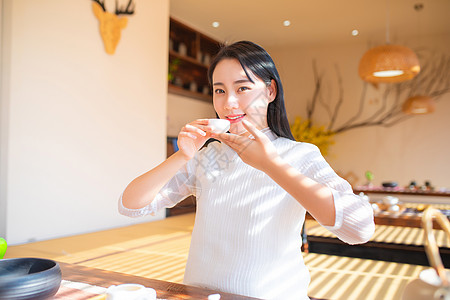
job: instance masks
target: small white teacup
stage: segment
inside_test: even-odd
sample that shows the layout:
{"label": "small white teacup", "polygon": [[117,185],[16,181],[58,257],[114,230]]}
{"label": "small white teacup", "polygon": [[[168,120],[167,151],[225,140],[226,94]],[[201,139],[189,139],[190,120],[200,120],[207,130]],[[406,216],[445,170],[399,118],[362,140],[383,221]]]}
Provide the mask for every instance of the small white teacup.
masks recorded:
{"label": "small white teacup", "polygon": [[383,199],[383,203],[387,205],[397,205],[399,202],[399,198],[391,196],[385,196]]}
{"label": "small white teacup", "polygon": [[227,132],[230,128],[230,123],[228,120],[222,119],[209,119],[208,126],[210,126],[212,132],[218,134]]}
{"label": "small white teacup", "polygon": [[105,298],[108,300],[156,300],[156,291],[151,288],[146,288],[145,286],[138,284],[122,284],[117,286],[113,285],[108,288],[106,292],[107,297]]}

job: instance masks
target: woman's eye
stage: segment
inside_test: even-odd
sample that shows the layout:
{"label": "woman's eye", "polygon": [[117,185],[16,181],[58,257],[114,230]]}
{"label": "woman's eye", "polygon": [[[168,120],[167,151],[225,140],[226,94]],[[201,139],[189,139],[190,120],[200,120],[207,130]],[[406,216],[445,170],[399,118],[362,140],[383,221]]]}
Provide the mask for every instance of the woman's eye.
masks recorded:
{"label": "woman's eye", "polygon": [[215,89],[215,91],[213,91],[217,94],[221,94],[225,92],[224,91],[223,89]]}
{"label": "woman's eye", "polygon": [[247,87],[239,87],[238,91],[242,92],[243,91],[249,90],[249,88]]}

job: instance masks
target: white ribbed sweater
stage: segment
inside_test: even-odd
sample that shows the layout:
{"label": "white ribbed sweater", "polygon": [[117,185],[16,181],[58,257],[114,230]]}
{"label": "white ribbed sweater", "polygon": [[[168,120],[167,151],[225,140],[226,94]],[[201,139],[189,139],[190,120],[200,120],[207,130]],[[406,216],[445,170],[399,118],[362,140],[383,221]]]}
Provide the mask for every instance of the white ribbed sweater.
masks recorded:
{"label": "white ribbed sweater", "polygon": [[[160,209],[173,206],[189,195],[195,195],[197,200],[197,212],[184,279],[186,284],[210,288],[221,291],[266,299],[307,299],[307,289],[310,277],[301,255],[301,231],[305,216],[305,209],[266,174],[244,163],[232,149],[222,143],[214,142],[203,149],[172,178],[149,205],[140,209],[126,209],[119,200],[119,210],[122,214],[133,217],[154,213]],[[354,194],[350,185],[344,180],[337,176],[314,145],[292,141],[288,139],[277,137],[269,130],[266,134],[271,139],[281,157],[303,174],[331,188],[335,202],[336,218],[335,226],[325,226],[343,241],[354,244],[365,242],[372,236],[374,229],[372,208],[367,202]]]}

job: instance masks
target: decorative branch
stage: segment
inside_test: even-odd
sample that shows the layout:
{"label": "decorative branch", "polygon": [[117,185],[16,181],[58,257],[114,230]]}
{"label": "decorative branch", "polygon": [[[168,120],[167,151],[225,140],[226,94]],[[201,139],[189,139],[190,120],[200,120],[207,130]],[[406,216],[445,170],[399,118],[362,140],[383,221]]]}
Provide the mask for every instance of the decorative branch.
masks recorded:
{"label": "decorative branch", "polygon": [[319,102],[327,112],[330,120],[325,135],[331,135],[362,127],[377,126],[390,127],[413,117],[412,115],[405,115],[402,111],[402,103],[411,96],[422,95],[427,95],[432,97],[436,101],[443,95],[450,92],[450,56],[446,55],[442,55],[438,60],[433,56],[421,59],[425,62],[420,73],[413,80],[395,84],[386,84],[382,93],[381,99],[382,103],[378,109],[365,119],[358,121],[365,109],[365,105],[367,92],[367,83],[363,84],[362,91],[357,112],[347,120],[343,122],[342,126],[334,127],[344,100],[343,82],[338,67],[336,66],[336,73],[339,91],[336,103],[332,110],[331,105],[323,101],[322,92],[322,87],[323,75],[319,75],[315,61],[313,61],[313,71],[315,86],[312,98],[307,104],[307,120],[309,120],[308,128],[313,127],[312,117]]}
{"label": "decorative branch", "polygon": [[319,102],[326,111],[328,116],[331,120],[332,117],[332,113],[333,114],[331,110],[331,107],[324,101],[324,97],[320,94],[319,98]]}
{"label": "decorative branch", "polygon": [[434,91],[429,94],[432,97],[437,101],[439,100],[439,97],[449,92],[450,92],[450,86],[449,88],[445,88],[442,90]]}
{"label": "decorative branch", "polygon": [[363,87],[362,93],[361,93],[359,109],[358,110],[354,116],[347,120],[347,122],[343,125],[344,127],[351,124],[357,119],[358,119],[362,112],[363,112],[366,100],[365,102],[365,100],[368,83],[364,82]]}
{"label": "decorative branch", "polygon": [[315,81],[315,89],[311,102],[307,104],[307,119],[311,121],[314,111],[315,111],[316,103],[320,93],[322,80],[322,76],[319,76],[317,70],[317,66],[315,61],[313,61],[313,73]]}
{"label": "decorative branch", "polygon": [[342,78],[340,74],[339,69],[337,65],[335,65],[335,68],[338,79],[339,93],[338,101],[335,107],[333,116],[332,117],[328,127],[328,130],[331,131],[331,130],[334,125],[341,106],[344,101],[343,92],[343,87]]}
{"label": "decorative branch", "polygon": [[[432,92],[434,90],[439,88],[443,83],[442,79],[446,78],[445,74],[448,73],[448,69],[440,68],[436,67],[437,71],[434,75],[435,76],[429,76],[429,83],[427,87],[425,88],[425,92],[428,94]],[[445,57],[442,57],[438,63],[440,65],[447,65],[447,67],[450,60],[445,61]],[[448,85],[448,80],[447,83]]]}

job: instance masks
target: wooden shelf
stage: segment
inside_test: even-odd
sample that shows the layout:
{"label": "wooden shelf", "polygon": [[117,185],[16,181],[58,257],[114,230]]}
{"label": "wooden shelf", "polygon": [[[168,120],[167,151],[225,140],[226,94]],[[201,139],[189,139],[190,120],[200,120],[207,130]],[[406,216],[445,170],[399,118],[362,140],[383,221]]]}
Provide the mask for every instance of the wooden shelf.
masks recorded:
{"label": "wooden shelf", "polygon": [[196,92],[191,91],[187,89],[185,89],[179,86],[174,85],[170,83],[169,83],[168,87],[168,91],[169,93],[183,96],[199,100],[210,103],[212,103],[212,96],[208,94],[204,94]]}
{"label": "wooden shelf", "polygon": [[[219,50],[221,46],[219,42],[195,30],[170,17],[169,46],[169,69],[171,72],[172,78],[169,83],[168,88],[169,93],[180,95],[207,102],[212,102],[207,74],[209,63]],[[207,89],[208,94],[204,93]]]}
{"label": "wooden shelf", "polygon": [[189,62],[198,66],[199,67],[203,68],[206,70],[208,69],[209,65],[207,65],[197,59],[184,55],[182,55],[177,52],[173,50],[170,50],[169,52],[169,56],[171,56],[175,58]]}

